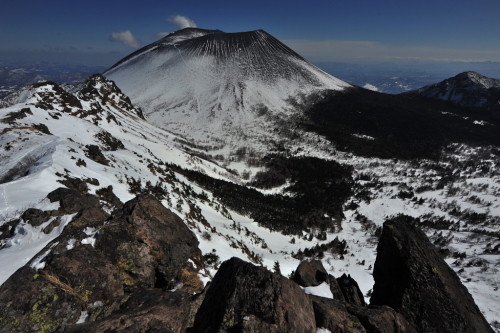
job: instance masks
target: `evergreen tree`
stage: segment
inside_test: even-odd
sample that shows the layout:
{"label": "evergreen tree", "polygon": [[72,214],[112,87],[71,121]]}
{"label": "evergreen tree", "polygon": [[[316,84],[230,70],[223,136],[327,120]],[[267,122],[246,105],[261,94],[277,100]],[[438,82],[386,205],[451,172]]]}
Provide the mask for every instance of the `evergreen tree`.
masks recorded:
{"label": "evergreen tree", "polygon": [[276,273],[281,275],[281,273],[279,261],[275,260],[277,261],[274,262],[273,271]]}

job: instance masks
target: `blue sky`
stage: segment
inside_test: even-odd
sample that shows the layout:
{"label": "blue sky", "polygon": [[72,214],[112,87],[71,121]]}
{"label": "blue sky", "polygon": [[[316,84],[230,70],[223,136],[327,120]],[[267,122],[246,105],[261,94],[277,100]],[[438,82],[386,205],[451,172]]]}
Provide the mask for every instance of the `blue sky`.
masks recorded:
{"label": "blue sky", "polygon": [[446,0],[422,1],[362,0],[340,1],[323,0],[297,1],[196,1],[192,0],[174,1],[105,1],[17,0],[3,2],[0,13],[0,61],[46,59],[72,63],[79,62],[83,64],[109,66],[140,46],[156,41],[158,33],[175,31],[180,27],[172,21],[178,15],[188,18],[200,28],[215,29],[231,32],[264,29],[294,49],[310,61],[376,62],[412,59],[430,61],[500,61],[500,0]]}

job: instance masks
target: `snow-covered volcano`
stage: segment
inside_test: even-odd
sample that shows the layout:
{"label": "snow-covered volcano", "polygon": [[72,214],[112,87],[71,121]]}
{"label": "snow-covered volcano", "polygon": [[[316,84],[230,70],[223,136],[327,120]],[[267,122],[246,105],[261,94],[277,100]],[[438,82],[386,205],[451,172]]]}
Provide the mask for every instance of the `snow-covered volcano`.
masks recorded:
{"label": "snow-covered volcano", "polygon": [[178,133],[188,132],[198,140],[213,136],[234,142],[243,134],[247,137],[260,137],[276,127],[276,119],[287,120],[295,115],[292,101],[322,90],[340,90],[350,85],[320,70],[263,30],[237,33],[225,33],[221,31],[187,28],[171,34],[162,39],[143,48],[125,58],[103,74],[115,82],[125,94],[129,96],[134,104],[142,108],[147,119],[156,125]]}

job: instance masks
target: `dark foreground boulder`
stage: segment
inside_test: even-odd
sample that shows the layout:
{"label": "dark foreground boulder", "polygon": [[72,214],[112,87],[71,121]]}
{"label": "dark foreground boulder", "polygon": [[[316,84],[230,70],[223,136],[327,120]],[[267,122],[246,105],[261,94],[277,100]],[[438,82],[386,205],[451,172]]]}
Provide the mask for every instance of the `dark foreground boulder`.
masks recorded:
{"label": "dark foreground boulder", "polygon": [[[26,265],[20,269],[0,287],[0,332],[45,332],[64,331],[84,317],[92,321],[109,319],[108,323],[86,330],[82,327],[82,332],[118,331],[143,332],[160,332],[182,332],[190,323],[189,316],[193,317],[193,300],[191,296],[195,290],[196,283],[190,283],[189,294],[179,295],[164,291],[176,284],[175,280],[187,274],[192,279],[197,278],[196,272],[187,264],[190,258],[199,260],[201,254],[196,237],[186,226],[181,219],[163,206],[155,199],[149,196],[138,196],[113,213],[112,217],[95,206],[83,206],[66,227],[60,236],[50,243]],[[76,191],[64,189],[52,193],[62,202],[68,198],[64,193],[69,194],[73,203]],[[147,291],[157,286],[157,291]]]}
{"label": "dark foreground boulder", "polygon": [[102,320],[100,320],[74,325],[64,331],[70,333],[95,333],[118,332],[151,333],[184,333],[189,323],[190,316],[194,316],[193,312],[197,309],[192,306],[196,297],[186,293],[180,292],[172,292],[157,289],[153,290],[146,290],[135,292],[128,297],[116,312]]}
{"label": "dark foreground boulder", "polygon": [[390,306],[402,315],[422,333],[438,333],[493,332],[471,296],[452,269],[447,265],[422,231],[409,224],[411,218],[401,216],[385,222],[380,240],[377,249],[378,253],[374,268],[374,277],[375,283],[370,304]]}
{"label": "dark foreground boulder", "polygon": [[120,277],[127,291],[154,287],[170,289],[175,287],[176,282],[172,280],[177,278],[181,269],[190,258],[201,257],[201,252],[198,248],[199,242],[194,234],[177,215],[167,209],[155,198],[145,195],[140,195],[126,203],[122,208],[114,212],[112,220],[100,229],[94,246],[105,254],[111,262],[120,268]]}
{"label": "dark foreground boulder", "polygon": [[299,333],[316,332],[314,313],[311,302],[297,284],[278,274],[271,273],[267,270],[236,258],[232,258],[222,264],[207,291],[206,296],[195,318],[193,332],[207,333],[212,332],[259,332],[264,333],[268,332]]}

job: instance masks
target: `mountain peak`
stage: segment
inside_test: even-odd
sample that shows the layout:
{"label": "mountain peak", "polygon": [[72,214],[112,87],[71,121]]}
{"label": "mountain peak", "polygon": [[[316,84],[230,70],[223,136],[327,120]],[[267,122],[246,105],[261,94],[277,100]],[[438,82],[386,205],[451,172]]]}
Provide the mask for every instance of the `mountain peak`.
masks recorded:
{"label": "mountain peak", "polygon": [[428,98],[445,100],[466,108],[483,113],[486,112],[496,117],[500,117],[500,80],[487,77],[473,71],[467,71],[435,84],[429,85],[407,93],[410,94],[416,94]]}
{"label": "mountain peak", "polygon": [[206,140],[207,136],[223,140],[244,140],[249,137],[261,137],[263,141],[269,141],[269,136],[278,131],[274,125],[268,125],[274,121],[287,121],[298,112],[290,102],[326,90],[342,90],[350,85],[320,70],[264,30],[229,33],[218,30],[209,30],[194,28],[187,28],[175,32],[141,49],[122,60],[104,73],[106,77],[114,81],[126,95],[130,96],[133,103],[143,109],[147,119],[163,128],[180,134],[188,127],[195,135],[197,140]]}

